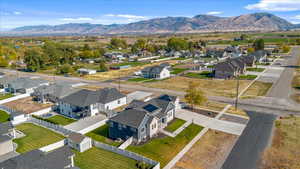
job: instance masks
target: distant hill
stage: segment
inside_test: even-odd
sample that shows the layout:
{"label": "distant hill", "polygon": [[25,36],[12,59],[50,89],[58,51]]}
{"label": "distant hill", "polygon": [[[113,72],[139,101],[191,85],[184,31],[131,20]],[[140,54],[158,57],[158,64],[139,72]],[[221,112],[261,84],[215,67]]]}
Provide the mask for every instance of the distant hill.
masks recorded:
{"label": "distant hill", "polygon": [[84,23],[74,23],[51,26],[47,25],[33,26],[26,26],[17,28],[10,31],[0,33],[3,35],[67,35],[71,34],[82,35],[90,35],[113,34],[147,34],[170,33],[182,33],[205,32],[211,32],[220,31],[224,32],[229,31],[263,31],[286,30],[298,27],[300,28],[300,25],[294,25],[286,20],[269,13],[256,13],[252,14],[248,14],[235,17],[220,17],[208,15],[198,15],[191,18],[187,17],[174,17],[158,18],[136,22],[135,23],[107,25]]}

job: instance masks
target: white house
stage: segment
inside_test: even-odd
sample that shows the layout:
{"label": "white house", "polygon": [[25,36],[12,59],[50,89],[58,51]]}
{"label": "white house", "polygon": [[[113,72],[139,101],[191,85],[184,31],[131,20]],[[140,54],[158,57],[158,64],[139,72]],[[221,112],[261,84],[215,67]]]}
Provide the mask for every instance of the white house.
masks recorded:
{"label": "white house", "polygon": [[127,96],[121,93],[115,88],[105,88],[97,91],[86,90],[86,89],[73,93],[61,99],[59,103],[59,111],[60,113],[74,118],[78,118],[90,116],[93,116],[101,112],[107,113],[109,111],[124,105],[127,103]]}
{"label": "white house", "polygon": [[86,137],[83,135],[78,133],[72,132],[74,133],[71,133],[67,139],[67,144],[71,147],[75,149],[80,152],[83,152],[91,148],[92,146],[92,142],[91,138],[87,137]]}
{"label": "white house", "polygon": [[77,72],[80,74],[87,75],[96,74],[97,71],[92,69],[88,69],[80,68],[82,69],[78,69]]}
{"label": "white house", "polygon": [[144,68],[141,72],[143,77],[145,78],[162,79],[169,78],[170,76],[170,69],[169,71],[168,66],[158,65],[160,66],[156,66],[148,67]]}

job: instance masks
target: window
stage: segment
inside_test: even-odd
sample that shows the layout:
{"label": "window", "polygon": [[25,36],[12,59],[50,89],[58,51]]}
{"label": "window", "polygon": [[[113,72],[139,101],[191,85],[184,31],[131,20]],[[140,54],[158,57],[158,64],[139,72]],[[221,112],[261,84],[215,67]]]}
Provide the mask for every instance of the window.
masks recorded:
{"label": "window", "polygon": [[122,103],[121,102],[121,100],[118,100],[118,104]]}
{"label": "window", "polygon": [[145,130],[144,126],[141,130],[141,132],[144,132]]}

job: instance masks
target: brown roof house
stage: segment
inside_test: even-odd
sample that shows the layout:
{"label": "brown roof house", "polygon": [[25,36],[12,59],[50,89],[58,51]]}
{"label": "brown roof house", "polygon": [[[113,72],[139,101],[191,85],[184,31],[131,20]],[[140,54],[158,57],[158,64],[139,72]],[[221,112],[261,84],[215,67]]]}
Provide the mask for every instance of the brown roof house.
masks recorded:
{"label": "brown roof house", "polygon": [[79,133],[72,132],[74,133],[71,133],[67,139],[67,144],[71,147],[75,149],[80,152],[83,152],[91,148],[92,146],[92,142],[91,138],[85,136]]}

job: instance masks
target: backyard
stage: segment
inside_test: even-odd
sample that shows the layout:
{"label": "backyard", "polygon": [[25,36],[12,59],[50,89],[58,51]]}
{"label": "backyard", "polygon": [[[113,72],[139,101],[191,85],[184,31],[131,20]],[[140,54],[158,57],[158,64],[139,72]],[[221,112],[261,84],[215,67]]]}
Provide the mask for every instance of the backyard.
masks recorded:
{"label": "backyard", "polygon": [[134,160],[118,154],[101,149],[100,148],[92,147],[92,148],[82,153],[75,151],[75,157],[74,162],[75,160],[75,166],[80,167],[80,169],[137,169],[136,165],[137,161]]}
{"label": "backyard", "polygon": [[28,114],[31,113],[44,109],[48,108],[53,104],[41,104],[32,100],[34,99],[31,97],[25,97],[27,98],[20,99],[10,102],[3,104],[6,106],[12,109],[20,111]]}
{"label": "backyard", "polygon": [[161,163],[161,168],[162,168],[175,156],[182,150],[184,146],[190,142],[203,128],[203,127],[193,124],[191,124],[174,138],[170,137],[155,138],[142,145],[132,145],[127,148],[127,150],[132,151],[159,162]]}
{"label": "backyard", "polygon": [[121,142],[116,142],[108,138],[109,131],[109,127],[108,125],[104,125],[86,134],[86,136],[90,137],[95,140],[100,142],[114,146],[118,146],[121,145]]}
{"label": "backyard", "polygon": [[3,123],[9,121],[10,116],[9,115],[8,113],[2,110],[0,110],[0,123]]}
{"label": "backyard", "polygon": [[17,127],[15,128],[25,134],[25,136],[21,138],[15,139],[13,141],[18,144],[17,150],[16,151],[20,153],[24,153],[55,143],[65,138],[61,135],[43,127],[38,126],[30,123],[26,123],[15,126]]}
{"label": "backyard", "polygon": [[62,125],[64,126],[72,123],[76,121],[77,120],[73,119],[60,115],[57,115],[53,116],[49,118],[47,118],[48,121],[53,123],[56,124]]}
{"label": "backyard", "polygon": [[13,94],[9,93],[1,93],[0,96],[0,100],[2,100],[15,96]]}
{"label": "backyard", "polygon": [[175,119],[171,121],[169,125],[165,128],[166,131],[173,132],[175,131],[183,125],[186,121],[181,119],[175,118]]}

